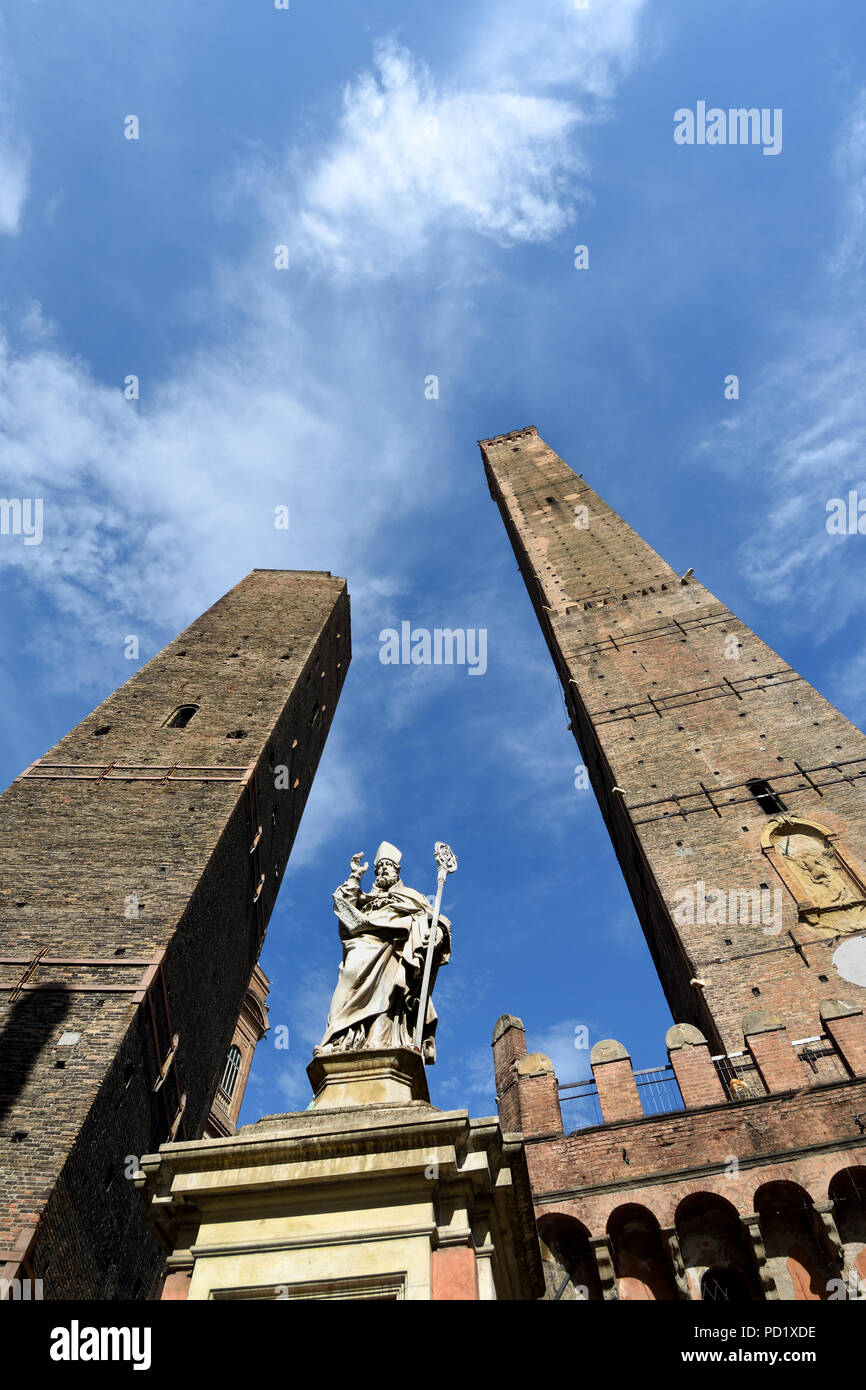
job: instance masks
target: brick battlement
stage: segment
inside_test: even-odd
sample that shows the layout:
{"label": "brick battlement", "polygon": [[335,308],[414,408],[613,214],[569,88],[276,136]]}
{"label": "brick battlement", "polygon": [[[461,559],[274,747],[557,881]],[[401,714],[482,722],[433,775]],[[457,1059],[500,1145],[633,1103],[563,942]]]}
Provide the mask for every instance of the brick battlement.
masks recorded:
{"label": "brick battlement", "polygon": [[[592,1081],[560,1084],[546,1055],[527,1052],[523,1023],[509,1014],[497,1022],[493,1044],[498,1106],[503,1125],[524,1135],[551,1298],[566,1272],[578,1270],[571,1283],[590,1291],[569,1296],[597,1298],[698,1298],[710,1258],[690,1276],[677,1233],[683,1228],[686,1251],[720,1240],[719,1225],[730,1227],[721,1243],[728,1250],[740,1241],[742,1273],[752,1298],[826,1297],[837,1275],[866,1291],[866,1234],[860,1214],[866,1189],[866,1019],[860,1008],[830,999],[820,1009],[825,1033],[814,1040],[792,1039],[783,1023],[767,1011],[756,1011],[742,1020],[746,1045],[741,1053],[713,1057],[704,1036],[693,1025],[674,1025],[666,1035],[668,1066],[636,1072],[626,1049],[613,1039],[596,1043],[591,1052]],[[652,1248],[652,1270],[628,1253],[633,1236],[638,1246]],[[804,1256],[793,1273],[788,1260],[793,1246]]]}

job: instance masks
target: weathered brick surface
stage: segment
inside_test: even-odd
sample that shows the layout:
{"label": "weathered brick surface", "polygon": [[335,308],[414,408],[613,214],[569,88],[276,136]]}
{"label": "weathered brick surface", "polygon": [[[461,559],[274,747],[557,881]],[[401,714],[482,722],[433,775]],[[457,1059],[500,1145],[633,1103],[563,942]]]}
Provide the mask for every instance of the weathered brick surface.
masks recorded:
{"label": "weathered brick surface", "polygon": [[853,1113],[866,1109],[866,1082],[840,1083],[772,1097],[608,1124],[560,1138],[526,1142],[534,1197],[539,1211],[559,1210],[578,1217],[593,1236],[604,1234],[611,1213],[626,1202],[646,1206],[662,1227],[672,1225],[680,1202],[695,1192],[713,1192],[728,1198],[743,1215],[752,1211],[755,1192],[767,1181],[789,1180],[802,1186],[816,1202],[826,1201],[830,1180],[841,1170],[866,1164],[866,1143],[853,1120]]}
{"label": "weathered brick surface", "polygon": [[724,1088],[710,1056],[709,1049],[705,1042],[687,1043],[669,1049],[668,1055],[684,1103],[688,1108],[726,1101]]}
{"label": "weathered brick surface", "polygon": [[784,1027],[766,1029],[752,1032],[747,1019],[744,1023],[747,1048],[753,1059],[766,1089],[770,1093],[800,1088],[806,1079],[804,1068],[795,1051]]}
{"label": "weathered brick surface", "polygon": [[838,1050],[843,1056],[851,1074],[859,1077],[866,1076],[866,1015],[862,1012],[840,1015],[831,1009],[827,1012],[822,1011],[824,1028]]}
{"label": "weathered brick surface", "polygon": [[521,1019],[504,1014],[495,1025],[492,1042],[494,1071],[498,1109],[505,1132],[520,1130],[520,1102],[517,1087],[518,1083],[516,1065],[527,1052],[524,1026]]}
{"label": "weathered brick surface", "polygon": [[[675,1019],[697,1025],[716,1051],[742,1048],[741,1018],[752,1008],[768,1007],[785,1019],[794,1038],[820,1034],[819,1001],[832,995],[863,1003],[866,989],[840,978],[832,959],[841,938],[812,931],[761,846],[769,817],[744,784],[758,778],[778,787],[788,811],[826,827],[866,882],[866,737],[694,578],[684,581],[529,428],[481,444],[486,472],[563,685],[574,732]],[[782,930],[775,934],[751,920],[681,924],[674,919],[681,889],[695,893],[698,882],[725,891],[782,890]],[[588,508],[587,528],[576,527],[576,506]],[[725,656],[736,640],[738,657]]]}
{"label": "weathered brick surface", "polygon": [[517,1085],[519,1100],[519,1123],[516,1127],[527,1135],[548,1135],[562,1132],[562,1122],[559,1104],[557,1079],[551,1066],[550,1070],[518,1075]]}
{"label": "weathered brick surface", "polygon": [[593,1072],[596,1083],[600,1108],[605,1121],[614,1122],[642,1115],[643,1113],[638,1095],[630,1058],[593,1064]]}
{"label": "weathered brick surface", "polygon": [[[579,1296],[669,1299],[703,1297],[702,1275],[711,1267],[742,1280],[746,1298],[821,1299],[840,1296],[840,1278],[848,1296],[860,1297],[866,1270],[866,1142],[860,1126],[866,1113],[866,1079],[804,1083],[801,1075],[796,1088],[759,1097],[707,1104],[692,1098],[686,1110],[660,1115],[634,1115],[568,1134],[539,1131],[534,1111],[520,1113],[550,1298],[556,1295],[565,1274],[588,1291]],[[620,1075],[631,1066],[627,1057],[596,1065],[602,1108],[610,1116],[630,1089]],[[604,1073],[619,1072],[605,1100]],[[756,1036],[784,1039],[785,1029]],[[701,1047],[691,1044],[688,1049],[697,1057]]]}
{"label": "weathered brick surface", "polygon": [[[159,1259],[130,1176],[137,1156],[157,1149],[178,1106],[175,1076],[187,1101],[180,1136],[200,1136],[350,659],[348,598],[344,581],[321,572],[254,571],[116,692],[0,797],[4,868],[0,905],[0,1019],[4,1063],[0,1085],[0,1248],[11,1253],[23,1230],[36,1225],[27,1267],[45,1283],[45,1297],[145,1298],[153,1287]],[[171,1031],[159,980],[151,994],[162,1056],[177,1033],[176,1059],[159,1093],[150,1010],[116,988],[138,982],[157,952],[162,952]],[[42,949],[48,957],[31,978],[32,987],[13,1000],[10,989]],[[165,728],[165,721],[181,703],[201,706],[186,729]],[[156,780],[119,780],[119,764],[161,769]],[[89,764],[116,766],[100,781],[76,776]],[[212,768],[234,769],[231,781],[203,780]],[[75,1047],[57,1047],[63,1031],[81,1034]],[[200,769],[163,777],[171,764]],[[45,774],[60,763],[72,764],[57,778]],[[275,786],[280,767],[287,768],[286,789]]]}

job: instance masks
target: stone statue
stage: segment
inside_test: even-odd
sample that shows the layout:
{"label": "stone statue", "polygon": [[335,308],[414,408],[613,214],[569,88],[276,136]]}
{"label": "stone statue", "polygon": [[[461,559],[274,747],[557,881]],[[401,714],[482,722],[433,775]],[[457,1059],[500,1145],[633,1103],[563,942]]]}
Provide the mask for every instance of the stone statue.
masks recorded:
{"label": "stone statue", "polygon": [[[333,894],[334,910],[338,918],[344,956],[332,1000],[325,1035],[315,1053],[414,1046],[430,929],[434,914],[427,897],[403,884],[400,877],[401,851],[384,841],[374,856],[375,882],[369,894],[362,889],[361,880],[368,867],[360,853],[352,858],[350,876]],[[437,1015],[430,999],[437,969],[450,959],[451,923],[439,915],[433,949],[430,987],[427,996],[420,1050],[426,1063],[434,1063]],[[440,882],[444,882],[444,869],[440,870]]]}

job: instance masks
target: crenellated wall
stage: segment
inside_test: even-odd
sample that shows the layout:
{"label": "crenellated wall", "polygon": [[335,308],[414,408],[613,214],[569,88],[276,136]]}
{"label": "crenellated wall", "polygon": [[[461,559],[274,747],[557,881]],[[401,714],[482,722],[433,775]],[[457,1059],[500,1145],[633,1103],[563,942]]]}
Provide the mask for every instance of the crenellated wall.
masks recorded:
{"label": "crenellated wall", "polygon": [[[821,1004],[822,1036],[811,1040],[792,1039],[786,1026],[768,1010],[751,1012],[742,1021],[746,1045],[742,1053],[713,1058],[702,1034],[691,1024],[676,1024],[666,1034],[668,1067],[635,1074],[627,1049],[614,1039],[597,1042],[591,1053],[592,1082],[570,1088],[599,1109],[601,1121],[573,1131],[562,1122],[561,1087],[548,1057],[527,1051],[523,1022],[509,1014],[498,1021],[493,1042],[498,1104],[504,1127],[518,1126],[524,1136],[550,1297],[645,1299],[745,1298],[824,1299],[866,1295],[866,1019],[860,1007],[828,999]],[[650,1101],[668,1111],[652,1114]]]}

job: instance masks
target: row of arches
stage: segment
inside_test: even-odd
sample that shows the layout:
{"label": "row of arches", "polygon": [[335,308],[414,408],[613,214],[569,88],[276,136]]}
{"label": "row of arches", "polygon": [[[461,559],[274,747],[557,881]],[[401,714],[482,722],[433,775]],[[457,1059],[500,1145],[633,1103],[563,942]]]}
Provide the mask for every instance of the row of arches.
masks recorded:
{"label": "row of arches", "polygon": [[731,1202],[717,1193],[699,1192],[686,1197],[676,1210],[674,1226],[663,1230],[649,1208],[633,1202],[621,1205],[612,1212],[603,1235],[594,1236],[574,1216],[548,1212],[539,1217],[538,1228],[549,1299],[693,1300],[747,1302],[776,1297],[785,1301],[822,1301],[834,1298],[866,1297],[866,1166],[840,1169],[829,1184],[829,1202],[819,1212],[806,1189],[791,1181],[767,1182],[756,1191],[753,1211],[742,1215]]}

